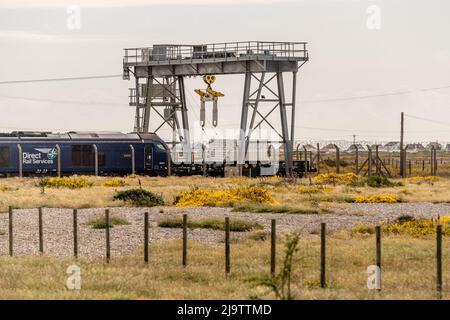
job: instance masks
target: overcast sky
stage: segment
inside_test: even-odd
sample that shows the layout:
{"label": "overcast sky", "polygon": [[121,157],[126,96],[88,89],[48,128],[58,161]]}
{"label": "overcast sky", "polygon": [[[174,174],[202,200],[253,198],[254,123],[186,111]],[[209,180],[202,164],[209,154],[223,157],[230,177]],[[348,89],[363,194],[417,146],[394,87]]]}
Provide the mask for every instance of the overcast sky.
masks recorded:
{"label": "overcast sky", "polygon": [[[406,117],[407,141],[450,140],[450,42],[448,36],[450,29],[450,2],[446,0],[411,0],[357,1],[353,0],[291,1],[262,0],[258,1],[204,1],[159,0],[155,1],[133,0],[34,1],[0,0],[0,81],[122,74],[123,48],[149,46],[156,43],[181,43],[186,44],[255,40],[282,41],[307,41],[311,59],[299,71],[296,139],[351,139],[354,133],[358,139],[383,140],[398,139],[400,112],[404,111],[407,115],[437,121],[433,122]],[[61,131],[70,130],[108,130],[129,131],[133,130],[134,110],[128,104],[128,88],[133,84],[118,77],[109,79],[13,84],[0,84],[0,130],[33,129]],[[219,126],[238,129],[243,82],[242,76],[219,76],[213,87],[226,95],[219,103]],[[200,77],[187,82],[187,100],[192,124],[199,113],[199,102],[192,89],[203,86]],[[69,28],[67,24],[71,14],[67,9],[74,5],[80,8],[80,29]]]}

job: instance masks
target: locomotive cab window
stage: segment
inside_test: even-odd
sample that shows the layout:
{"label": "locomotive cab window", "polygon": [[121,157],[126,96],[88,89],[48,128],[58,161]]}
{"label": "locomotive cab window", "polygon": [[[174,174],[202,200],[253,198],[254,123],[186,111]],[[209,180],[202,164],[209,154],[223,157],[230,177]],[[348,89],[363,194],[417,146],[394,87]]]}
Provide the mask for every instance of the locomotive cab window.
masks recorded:
{"label": "locomotive cab window", "polygon": [[159,142],[155,142],[154,145],[155,143],[156,148],[162,151],[165,151],[166,149],[163,144]]}
{"label": "locomotive cab window", "polygon": [[0,146],[0,167],[9,167],[10,165],[10,148],[6,146],[2,146],[1,148]]}
{"label": "locomotive cab window", "polygon": [[78,167],[90,166],[94,166],[94,149],[92,145],[72,145],[72,165]]}

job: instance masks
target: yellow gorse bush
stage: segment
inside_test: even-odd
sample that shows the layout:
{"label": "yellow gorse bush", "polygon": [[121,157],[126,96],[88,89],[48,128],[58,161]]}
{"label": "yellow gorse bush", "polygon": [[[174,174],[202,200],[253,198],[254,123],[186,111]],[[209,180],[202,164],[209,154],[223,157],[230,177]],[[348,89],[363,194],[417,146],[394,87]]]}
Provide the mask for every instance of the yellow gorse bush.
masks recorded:
{"label": "yellow gorse bush", "polygon": [[349,184],[358,180],[358,176],[353,173],[346,173],[342,174],[332,173],[326,173],[324,174],[320,174],[313,178],[312,181],[316,183],[331,184]]}
{"label": "yellow gorse bush", "polygon": [[[418,220],[414,220],[400,221],[388,224],[381,224],[383,232],[388,234],[401,235],[407,235],[415,237],[419,237],[432,235],[436,235],[436,228],[438,221],[433,219],[422,219]],[[374,226],[366,225],[359,223],[352,229],[352,233],[367,234],[372,234],[374,231]],[[450,217],[441,217],[439,221],[442,225],[443,235],[450,235]]]}
{"label": "yellow gorse bush", "polygon": [[84,177],[55,177],[51,178],[44,178],[43,181],[43,185],[44,187],[55,188],[66,188],[75,189],[87,187],[90,187],[94,185],[94,183],[88,180]]}
{"label": "yellow gorse bush", "polygon": [[365,196],[356,196],[352,197],[352,202],[357,203],[397,203],[402,202],[400,198],[394,195],[374,195],[369,197]]}
{"label": "yellow gorse bush", "polygon": [[[436,230],[437,220],[428,219],[426,220],[413,220],[400,223],[393,223],[383,227],[383,231],[392,234],[403,234],[410,235],[414,237],[417,237],[431,235],[436,235]],[[443,235],[450,235],[450,229],[443,226]]]}
{"label": "yellow gorse bush", "polygon": [[442,180],[442,178],[441,177],[433,176],[418,176],[414,177],[406,178],[404,180],[408,182],[415,183],[419,183],[417,184],[424,183],[431,183],[436,182]]}
{"label": "yellow gorse bush", "polygon": [[210,190],[198,189],[182,193],[175,198],[174,204],[179,207],[184,206],[230,206],[236,202],[243,202],[247,201],[252,202],[274,204],[278,202],[271,196],[266,188],[254,186],[250,187],[237,187],[227,190]]}
{"label": "yellow gorse bush", "polygon": [[299,186],[301,187],[297,188],[297,192],[304,194],[313,193],[330,192],[334,189],[333,188],[325,186]]}
{"label": "yellow gorse bush", "polygon": [[106,187],[121,187],[126,186],[128,185],[125,180],[116,178],[112,178],[114,179],[107,180],[101,183],[100,185]]}

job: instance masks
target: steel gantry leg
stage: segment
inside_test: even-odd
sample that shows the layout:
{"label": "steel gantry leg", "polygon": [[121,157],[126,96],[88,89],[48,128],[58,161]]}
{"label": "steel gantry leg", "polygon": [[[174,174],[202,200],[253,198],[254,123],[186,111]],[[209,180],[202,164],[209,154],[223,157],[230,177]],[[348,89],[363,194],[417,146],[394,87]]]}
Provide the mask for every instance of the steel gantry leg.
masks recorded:
{"label": "steel gantry leg", "polygon": [[190,134],[189,130],[188,113],[186,101],[185,91],[184,80],[183,76],[179,76],[178,79],[179,88],[181,103],[181,111],[183,130],[182,136],[183,138],[183,149],[185,156],[185,162],[190,161],[192,160],[191,155]]}
{"label": "steel gantry leg", "polygon": [[283,139],[284,147],[285,167],[287,176],[292,176],[292,156],[291,143],[289,138],[289,134],[287,118],[285,97],[284,95],[284,91],[283,76],[281,72],[277,72],[277,80],[279,103],[281,124]]}
{"label": "steel gantry leg", "polygon": [[153,94],[152,89],[153,91],[153,77],[148,77],[147,80],[147,88],[145,106],[144,112],[143,127],[143,132],[149,132],[149,127],[150,113],[152,101]]}
{"label": "steel gantry leg", "polygon": [[259,83],[257,92],[256,93],[256,99],[253,105],[253,110],[252,115],[249,126],[249,130],[246,138],[245,155],[247,156],[249,144],[250,143],[251,135],[254,129],[254,126],[255,120],[258,110],[259,101],[261,97],[261,93],[264,85],[265,72],[263,72],[260,79],[258,79]]}
{"label": "steel gantry leg", "polygon": [[239,136],[238,161],[239,175],[242,176],[242,169],[245,162],[245,150],[246,140],[245,142],[246,135],[248,115],[249,97],[250,93],[251,79],[251,73],[246,71],[245,77],[243,98],[241,115],[240,130]]}
{"label": "steel gantry leg", "polygon": [[142,131],[142,128],[140,122],[140,106],[139,99],[140,101],[139,94],[139,77],[136,76],[135,79],[136,94],[135,95],[136,103],[136,107],[135,126],[135,131],[140,132]]}
{"label": "steel gantry leg", "polygon": [[[296,97],[296,89],[297,75],[297,71],[295,71],[294,73],[293,71],[292,86],[292,91],[291,110],[291,131],[290,135],[291,145],[291,150],[293,150],[294,141],[295,137],[295,121]],[[305,165],[306,167],[306,163],[305,161]],[[305,160],[306,162],[306,157]]]}

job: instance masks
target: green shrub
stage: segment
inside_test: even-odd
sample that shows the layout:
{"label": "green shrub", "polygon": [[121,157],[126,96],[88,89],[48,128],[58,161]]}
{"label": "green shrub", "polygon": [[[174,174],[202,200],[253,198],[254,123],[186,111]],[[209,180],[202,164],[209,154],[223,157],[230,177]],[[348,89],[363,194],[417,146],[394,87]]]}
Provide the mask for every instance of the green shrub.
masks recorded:
{"label": "green shrub", "polygon": [[[200,228],[205,229],[220,230],[225,231],[225,224],[223,220],[215,219],[206,219],[204,220],[192,221],[188,221],[187,226],[188,228],[193,229]],[[230,231],[235,232],[244,232],[253,230],[264,229],[260,224],[248,221],[242,220],[230,220]],[[158,223],[158,227],[169,228],[183,228],[183,221],[180,219],[166,219],[168,220],[163,220]]]}
{"label": "green shrub", "polygon": [[[86,224],[94,229],[105,229],[107,226],[106,222],[105,217],[98,217],[96,218],[91,220]],[[129,225],[130,223],[129,221],[123,218],[115,217],[110,217],[109,222],[109,227],[111,228],[115,226],[124,225]]]}
{"label": "green shrub", "polygon": [[121,191],[116,192],[112,200],[121,200],[136,206],[142,206],[149,207],[161,205],[164,205],[164,201],[162,197],[152,192],[142,189],[138,188],[136,189],[132,189]]}
{"label": "green shrub", "polygon": [[392,181],[385,177],[380,175],[375,175],[366,178],[366,184],[370,187],[376,188],[387,187],[401,186],[404,185],[400,182],[397,183]]}
{"label": "green shrub", "polygon": [[399,217],[393,222],[397,223],[401,223],[400,224],[410,221],[412,221],[416,220],[413,216],[407,215],[403,215]]}

